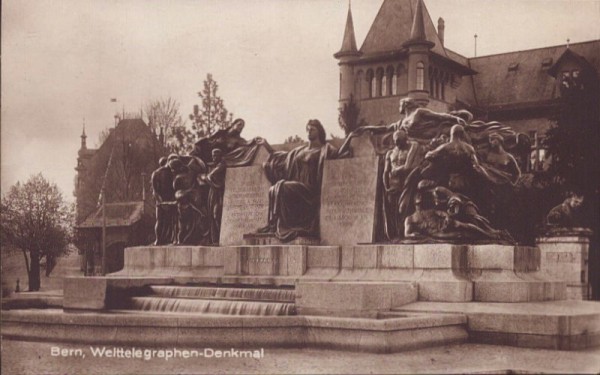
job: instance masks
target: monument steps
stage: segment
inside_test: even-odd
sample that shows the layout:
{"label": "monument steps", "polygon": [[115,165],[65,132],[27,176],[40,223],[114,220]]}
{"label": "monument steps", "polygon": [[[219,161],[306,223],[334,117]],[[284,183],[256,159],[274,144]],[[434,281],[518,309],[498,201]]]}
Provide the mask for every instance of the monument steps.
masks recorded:
{"label": "monument steps", "polygon": [[153,294],[164,297],[173,298],[195,298],[221,300],[246,300],[272,302],[293,303],[295,299],[295,292],[293,289],[253,288],[214,287],[198,286],[151,286],[150,288]]}
{"label": "monument steps", "polygon": [[270,316],[291,315],[295,315],[295,308],[294,304],[288,303],[250,301],[228,300],[216,300],[154,297],[132,297],[130,303],[130,309],[145,311],[166,312],[191,313],[211,314],[234,315],[249,315]]}
{"label": "monument steps", "polygon": [[189,313],[233,315],[247,315],[270,316],[295,315],[295,291],[291,289],[259,288],[222,287],[208,286],[188,286],[152,285],[148,287],[149,293],[131,297],[126,305],[129,310],[152,312]]}

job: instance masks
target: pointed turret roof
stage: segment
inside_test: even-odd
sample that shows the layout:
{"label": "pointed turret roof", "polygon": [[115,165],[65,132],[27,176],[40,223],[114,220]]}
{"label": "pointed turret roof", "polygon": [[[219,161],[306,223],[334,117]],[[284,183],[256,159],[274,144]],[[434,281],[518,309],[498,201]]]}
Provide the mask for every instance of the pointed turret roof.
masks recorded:
{"label": "pointed turret roof", "polygon": [[423,19],[423,0],[417,0],[417,8],[415,11],[415,15],[413,18],[413,22],[412,27],[410,31],[410,39],[408,40],[410,43],[419,42],[424,42],[428,41],[425,32],[425,22]]}
{"label": "pointed turret roof", "polygon": [[80,137],[81,138],[81,142],[80,151],[82,150],[86,150],[87,149],[87,145],[86,142],[87,136],[85,132],[85,121],[84,119],[82,133]]}
{"label": "pointed turret roof", "polygon": [[[370,29],[360,50],[364,54],[373,54],[383,52],[397,51],[403,49],[403,44],[412,39],[414,28],[416,35],[434,44],[432,51],[444,57],[448,57],[444,48],[437,34],[435,27],[426,7],[421,0],[384,0],[382,5]],[[416,12],[420,12],[420,16],[415,18]]]}
{"label": "pointed turret roof", "polygon": [[346,24],[342,45],[341,48],[334,56],[337,58],[341,57],[345,55],[357,55],[358,51],[355,36],[352,16],[350,2],[349,5]]}

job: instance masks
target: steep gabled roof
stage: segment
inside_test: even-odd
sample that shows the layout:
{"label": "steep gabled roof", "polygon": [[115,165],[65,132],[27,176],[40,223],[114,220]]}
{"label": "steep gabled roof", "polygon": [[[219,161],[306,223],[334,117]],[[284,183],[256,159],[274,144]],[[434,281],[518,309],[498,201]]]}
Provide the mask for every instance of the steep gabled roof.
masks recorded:
{"label": "steep gabled roof", "polygon": [[566,61],[570,59],[575,61],[583,67],[587,68],[589,67],[593,69],[593,66],[582,56],[578,54],[568,47],[563,53],[554,63],[548,70],[548,73],[554,77],[556,77],[561,65]]}
{"label": "steep gabled roof", "polygon": [[[554,99],[558,96],[556,89],[555,80],[549,73],[550,66],[544,68],[541,63],[545,60],[554,63],[564,54],[567,48],[565,45],[556,46],[478,57],[469,59],[470,66],[479,73],[473,79],[475,93],[479,105],[484,107],[497,106],[503,106],[515,103],[531,103],[548,101]],[[571,44],[569,48],[576,54],[585,59],[596,71],[600,73],[600,40]],[[512,64],[513,70],[508,69]]]}
{"label": "steep gabled roof", "polygon": [[[151,130],[141,119],[126,119],[120,121],[116,127],[112,129],[103,144],[91,155],[85,169],[85,174],[81,176],[83,180],[83,188],[78,191],[78,203],[81,214],[84,217],[97,209],[102,184],[106,177],[106,192],[107,202],[132,201],[139,201],[142,197],[142,173],[146,174],[146,179],[150,177],[152,172],[158,167],[158,159],[167,153]],[[107,166],[113,154],[110,167]]]}
{"label": "steep gabled roof", "polygon": [[[366,37],[360,50],[364,54],[373,54],[391,51],[397,51],[403,49],[403,44],[411,39],[411,33],[418,0],[384,0],[384,1]],[[447,57],[445,50],[438,36],[432,20],[425,5],[423,3],[423,18],[422,20],[426,39],[431,42],[435,43],[432,51],[442,56]]]}

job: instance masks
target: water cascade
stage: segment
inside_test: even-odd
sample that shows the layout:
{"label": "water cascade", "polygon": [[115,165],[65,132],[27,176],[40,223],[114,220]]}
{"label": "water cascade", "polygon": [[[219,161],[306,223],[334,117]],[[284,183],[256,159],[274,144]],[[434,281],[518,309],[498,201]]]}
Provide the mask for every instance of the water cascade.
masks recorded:
{"label": "water cascade", "polygon": [[295,306],[294,302],[295,294],[293,289],[240,288],[176,286],[152,286],[150,295],[130,298],[130,309],[145,311],[214,314],[237,315],[259,315],[264,316],[295,315]]}

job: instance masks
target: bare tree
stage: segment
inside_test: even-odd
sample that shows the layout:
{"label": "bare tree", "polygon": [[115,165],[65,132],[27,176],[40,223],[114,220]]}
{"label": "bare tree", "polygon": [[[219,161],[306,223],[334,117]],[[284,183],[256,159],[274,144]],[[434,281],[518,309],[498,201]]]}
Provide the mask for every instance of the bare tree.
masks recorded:
{"label": "bare tree", "polygon": [[192,128],[197,139],[209,136],[215,133],[217,130],[226,128],[232,123],[233,114],[228,112],[223,101],[217,94],[218,88],[217,82],[213,78],[210,72],[204,82],[204,87],[202,91],[198,92],[198,96],[202,99],[201,106],[195,104],[193,108],[193,113],[188,116],[192,122]]}
{"label": "bare tree", "polygon": [[111,145],[112,161],[106,164],[107,171],[106,174],[107,181],[106,182],[107,200],[111,202],[118,201],[137,201],[142,199],[142,172],[149,176],[154,169],[156,169],[158,159],[163,155],[163,151],[155,147],[156,143],[152,138],[152,136],[140,126],[135,126],[128,129],[123,128],[119,128],[113,133],[114,138]]}
{"label": "bare tree", "polygon": [[193,144],[193,134],[187,127],[180,113],[180,103],[170,97],[166,99],[162,98],[151,101],[147,104],[144,111],[148,124],[163,142],[163,146],[171,152],[180,153],[185,153],[190,151]]}
{"label": "bare tree", "polygon": [[1,198],[0,227],[3,244],[11,245],[21,250],[23,254],[28,275],[29,283],[29,291],[36,291],[40,289],[40,262],[45,257],[48,265],[54,264],[55,258],[68,252],[68,246],[72,238],[71,228],[73,213],[72,209],[66,204],[61,193],[56,185],[46,180],[40,173],[31,177],[24,185],[18,182],[10,188],[8,194]]}

